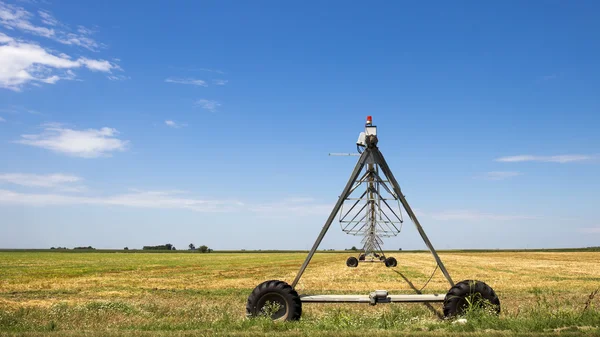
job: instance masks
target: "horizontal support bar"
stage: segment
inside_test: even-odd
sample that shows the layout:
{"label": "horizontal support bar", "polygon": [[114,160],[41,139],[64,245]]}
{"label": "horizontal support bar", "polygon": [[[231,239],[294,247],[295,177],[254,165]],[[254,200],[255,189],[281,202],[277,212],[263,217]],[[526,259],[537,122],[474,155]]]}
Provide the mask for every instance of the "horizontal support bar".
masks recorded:
{"label": "horizontal support bar", "polygon": [[362,263],[385,263],[385,260],[380,260],[379,258],[370,256],[366,256],[364,260],[360,260],[357,262]]}
{"label": "horizontal support bar", "polygon": [[[398,219],[400,220],[390,220],[376,219],[375,221],[376,223],[393,224],[401,224],[405,221]],[[371,220],[345,220],[343,217],[342,219],[338,221],[341,223],[369,223],[373,221]]]}
{"label": "horizontal support bar", "polygon": [[371,198],[365,197],[367,198],[347,198],[344,200],[357,200],[370,201],[387,200],[397,200],[399,199],[382,198]]}
{"label": "horizontal support bar", "polygon": [[[302,302],[311,303],[372,303],[371,299],[369,295],[301,295],[300,298]],[[376,303],[385,303],[398,302],[409,303],[432,302],[443,302],[445,295],[437,294],[409,294],[405,295],[389,295],[385,298],[378,298]]]}

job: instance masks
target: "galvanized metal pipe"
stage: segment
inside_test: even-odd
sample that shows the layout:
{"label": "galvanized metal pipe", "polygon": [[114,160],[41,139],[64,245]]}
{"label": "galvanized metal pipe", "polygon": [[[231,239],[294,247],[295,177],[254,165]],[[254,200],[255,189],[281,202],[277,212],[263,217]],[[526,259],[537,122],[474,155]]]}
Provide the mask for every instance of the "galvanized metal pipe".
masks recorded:
{"label": "galvanized metal pipe", "polygon": [[[299,297],[303,303],[372,303],[372,298],[368,295],[304,295]],[[407,294],[405,295],[389,295],[385,298],[381,299],[377,299],[377,303],[395,303],[399,302],[404,303],[441,302],[443,302],[445,295],[439,294]]]}

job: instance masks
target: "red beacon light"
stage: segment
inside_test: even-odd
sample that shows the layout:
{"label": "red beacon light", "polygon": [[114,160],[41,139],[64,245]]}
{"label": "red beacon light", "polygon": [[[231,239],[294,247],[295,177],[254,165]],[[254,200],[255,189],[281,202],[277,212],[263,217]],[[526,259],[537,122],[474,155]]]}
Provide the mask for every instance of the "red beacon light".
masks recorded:
{"label": "red beacon light", "polygon": [[369,136],[377,136],[377,127],[372,125],[372,116],[367,116],[366,124],[365,127],[365,131],[360,133],[356,144],[360,147],[366,147],[367,145],[367,139],[365,139]]}

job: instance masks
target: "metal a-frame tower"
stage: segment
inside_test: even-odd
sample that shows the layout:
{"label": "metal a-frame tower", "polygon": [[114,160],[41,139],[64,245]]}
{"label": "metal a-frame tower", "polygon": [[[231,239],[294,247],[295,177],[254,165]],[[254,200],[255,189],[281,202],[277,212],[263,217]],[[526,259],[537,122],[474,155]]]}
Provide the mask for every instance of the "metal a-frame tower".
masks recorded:
{"label": "metal a-frame tower", "polygon": [[[246,308],[247,316],[252,317],[267,313],[274,319],[295,320],[300,318],[302,310],[302,303],[369,303],[373,305],[380,303],[405,302],[444,302],[444,315],[453,316],[460,313],[468,303],[473,303],[468,297],[475,296],[491,303],[500,312],[500,302],[493,289],[482,281],[466,280],[455,284],[446,268],[402,192],[398,183],[378,147],[377,127],[372,124],[372,119],[368,115],[364,133],[360,134],[357,144],[360,155],[350,177],[318,236],[291,285],[279,280],[266,281],[257,286],[249,297]],[[395,212],[391,205],[395,202],[399,203],[416,227],[418,232],[433,256],[440,270],[452,288],[445,296],[433,294],[390,295],[384,290],[378,290],[366,295],[298,295],[294,288],[298,283],[338,213],[343,231],[349,234],[364,235],[363,243],[364,257],[369,254],[376,258],[377,251],[383,255],[381,237],[397,235],[400,231],[398,224],[402,224],[401,212]],[[366,186],[366,190],[357,199],[350,196],[362,186]],[[396,263],[395,258],[390,265],[390,258],[384,259],[386,266],[393,267]],[[343,206],[346,201],[352,204],[347,211],[343,211]],[[271,304],[275,304],[276,310],[273,310]]]}
{"label": "metal a-frame tower", "polygon": [[[361,233],[365,236],[364,243],[365,256],[368,253],[374,254],[377,250],[383,254],[380,236],[396,236],[401,230],[395,225],[402,222],[400,211],[396,213],[388,201],[400,203],[416,227],[420,235],[433,256],[439,268],[451,286],[455,285],[447,270],[423,229],[409,204],[402,193],[399,185],[378,147],[377,127],[372,124],[372,118],[368,115],[364,133],[360,134],[357,143],[358,148],[364,148],[344,189],[292,284],[295,287],[338,213],[342,209],[344,202],[354,200],[350,197],[359,187],[366,183],[367,187],[365,191],[355,202],[346,213],[341,215],[340,221],[346,233],[353,233],[354,229],[358,226],[356,233]],[[382,187],[393,199],[382,197]],[[364,202],[362,207],[355,213],[350,213],[362,202]],[[361,175],[365,168],[365,172]]]}

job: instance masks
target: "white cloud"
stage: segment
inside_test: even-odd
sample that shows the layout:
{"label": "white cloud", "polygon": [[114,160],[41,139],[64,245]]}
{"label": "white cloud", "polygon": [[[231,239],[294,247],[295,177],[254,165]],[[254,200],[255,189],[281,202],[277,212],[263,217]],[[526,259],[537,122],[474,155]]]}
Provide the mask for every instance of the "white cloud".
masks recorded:
{"label": "white cloud", "polygon": [[129,207],[167,209],[185,209],[200,212],[227,212],[236,210],[244,205],[240,202],[228,200],[222,200],[200,199],[180,196],[178,192],[162,191],[138,191],[110,196],[76,196],[60,194],[23,193],[0,189],[0,204],[17,204],[35,206],[80,205],[119,206]]}
{"label": "white cloud", "polygon": [[0,32],[0,43],[4,44],[7,43],[12,42],[15,40],[10,37]]}
{"label": "white cloud", "polygon": [[17,29],[40,36],[51,37],[55,35],[55,31],[51,28],[36,26],[29,21],[33,16],[31,13],[20,7],[4,3],[0,1],[0,24],[9,29]]}
{"label": "white cloud", "polygon": [[522,173],[514,171],[492,171],[491,172],[487,172],[482,176],[486,179],[491,180],[502,180],[522,175]]}
{"label": "white cloud", "polygon": [[51,26],[55,26],[59,24],[58,20],[53,17],[50,12],[45,11],[43,10],[39,10],[38,13],[43,23],[44,23]]}
{"label": "white cloud", "polygon": [[82,65],[86,66],[89,69],[93,71],[109,72],[113,69],[120,69],[117,65],[113,64],[108,61],[104,60],[96,60],[84,58],[80,58],[79,61]]}
{"label": "white cloud", "polygon": [[170,127],[174,128],[178,128],[185,127],[188,125],[185,123],[178,123],[174,121],[170,120],[165,120],[165,124]]}
{"label": "white cloud", "polygon": [[221,104],[213,100],[201,99],[197,101],[196,100],[195,105],[199,106],[204,109],[208,110],[212,112],[215,112],[220,105],[221,107]]}
{"label": "white cloud", "polygon": [[80,25],[75,33],[66,25],[58,21],[49,11],[41,10],[38,11],[39,20],[47,27],[36,25],[31,21],[36,19],[35,15],[21,7],[8,4],[0,1],[0,24],[6,28],[12,30],[19,30],[31,34],[48,38],[66,45],[74,45],[82,47],[95,52],[100,46],[96,41],[89,36],[94,32]]}
{"label": "white cloud", "polygon": [[83,47],[92,51],[96,51],[101,46],[94,40],[86,36],[82,36],[72,33],[67,33],[62,37],[57,39],[57,41],[63,44],[68,45],[74,45],[78,46]]}
{"label": "white cloud", "polygon": [[205,81],[204,80],[189,78],[168,78],[164,81],[168,83],[173,83],[190,85],[201,86],[206,87],[207,85]]}
{"label": "white cloud", "polygon": [[536,219],[540,218],[535,216],[517,215],[496,214],[488,213],[484,213],[476,211],[464,210],[454,210],[452,211],[446,211],[438,213],[429,214],[429,216],[437,220],[465,220],[469,221],[488,220],[502,221],[511,220],[529,220]]}
{"label": "white cloud", "polygon": [[4,174],[0,174],[0,184],[6,183],[29,187],[55,188],[62,191],[77,192],[85,190],[85,187],[78,184],[83,180],[81,177],[65,174],[50,174],[44,175],[20,173],[6,173]]}
{"label": "white cloud", "polygon": [[116,129],[105,127],[98,129],[75,130],[63,127],[60,125],[46,125],[43,132],[39,134],[27,135],[29,134],[22,135],[20,140],[16,141],[16,143],[44,148],[53,151],[73,156],[87,158],[91,158],[103,156],[110,156],[110,152],[126,150],[128,142],[117,138],[118,133]]}
{"label": "white cloud", "polygon": [[566,163],[579,161],[583,161],[592,159],[592,156],[586,155],[571,154],[569,155],[539,156],[531,155],[523,155],[511,156],[503,157],[495,159],[495,161],[502,162],[525,162],[530,161],[545,162]]}
{"label": "white cloud", "polygon": [[14,39],[0,32],[0,87],[18,91],[26,84],[40,82],[50,84],[56,83],[58,80],[65,79],[67,80],[74,79],[75,75],[71,69],[84,67],[93,71],[110,72],[114,69],[121,69],[116,65],[104,60],[97,60],[89,59],[84,57],[74,60],[65,54],[56,55],[36,44],[21,42]]}
{"label": "white cloud", "polygon": [[122,75],[108,75],[107,78],[112,81],[122,81],[131,79],[131,77]]}
{"label": "white cloud", "polygon": [[213,79],[213,83],[216,85],[226,85],[228,82],[228,80],[219,79],[215,79],[214,81]]}
{"label": "white cloud", "polygon": [[77,29],[78,32],[83,35],[90,35],[94,33],[94,31],[83,26],[79,25]]}

